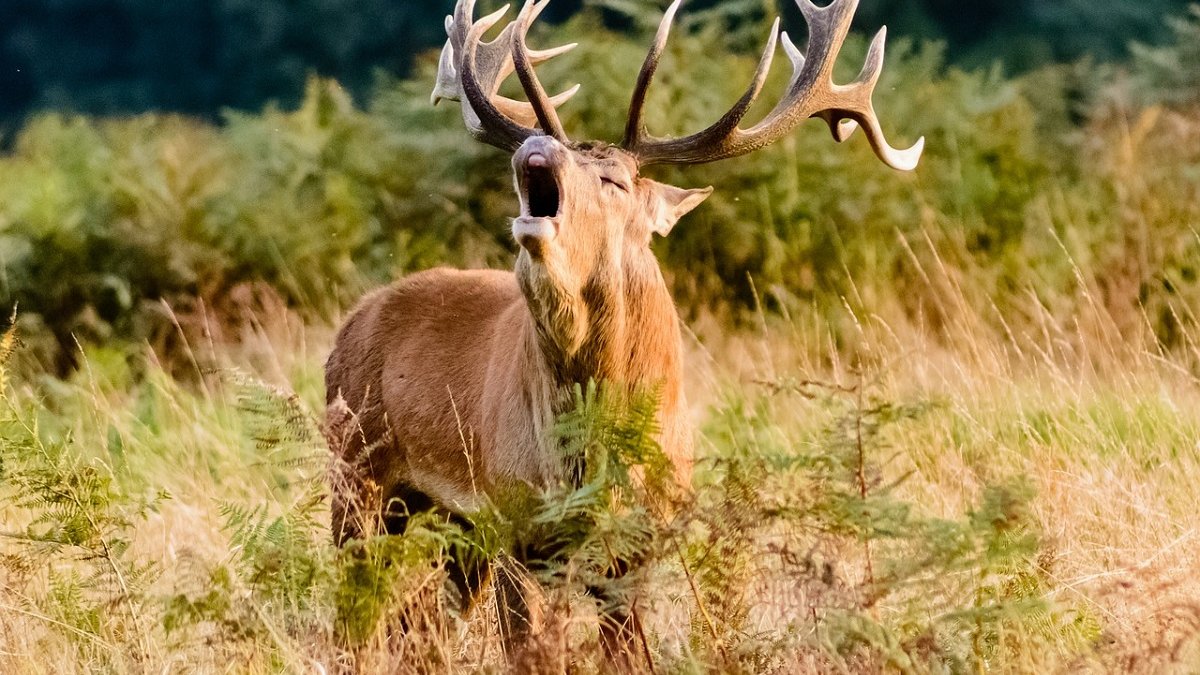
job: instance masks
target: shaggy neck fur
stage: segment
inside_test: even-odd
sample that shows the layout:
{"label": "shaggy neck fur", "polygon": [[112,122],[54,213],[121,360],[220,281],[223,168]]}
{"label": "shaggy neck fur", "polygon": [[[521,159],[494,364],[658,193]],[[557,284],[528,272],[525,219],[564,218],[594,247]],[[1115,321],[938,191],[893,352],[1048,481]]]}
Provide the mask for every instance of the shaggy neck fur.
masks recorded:
{"label": "shaggy neck fur", "polygon": [[585,383],[590,379],[620,383],[628,387],[649,386],[661,387],[665,405],[676,400],[680,376],[680,335],[676,312],[655,258],[648,248],[625,245],[618,259],[601,259],[592,276],[575,289],[558,280],[572,277],[556,275],[552,265],[535,263],[523,252],[518,262],[517,276],[530,311],[528,330],[524,331],[527,353],[539,360],[558,390],[568,398],[561,403],[569,403],[569,389],[577,383]]}

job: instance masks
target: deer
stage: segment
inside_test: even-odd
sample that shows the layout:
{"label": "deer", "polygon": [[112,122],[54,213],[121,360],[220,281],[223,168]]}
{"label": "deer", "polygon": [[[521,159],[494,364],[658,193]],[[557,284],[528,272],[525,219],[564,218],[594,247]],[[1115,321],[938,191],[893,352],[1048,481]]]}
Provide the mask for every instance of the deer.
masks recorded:
{"label": "deer", "polygon": [[[871,100],[883,68],[886,28],[874,37],[859,77],[845,86],[832,81],[833,67],[849,31],[859,0],[836,0],[824,7],[796,0],[810,30],[806,51],[795,46],[776,18],[749,88],[731,109],[709,128],[681,138],[651,136],[643,120],[648,94],[683,0],[675,0],[666,11],[634,86],[623,140],[617,143],[571,141],[557,112],[580,88],[549,96],[535,73],[535,67],[574,48],[575,44],[539,51],[527,47],[528,30],[550,0],[527,0],[516,18],[489,42],[483,38],[507,14],[508,6],[476,21],[473,0],[460,0],[446,22],[447,35],[432,101],[459,101],[465,128],[474,139],[510,153],[519,212],[510,225],[518,250],[513,271],[434,269],[410,275],[364,297],[341,326],[326,367],[328,435],[346,475],[331,500],[334,537],[339,544],[365,536],[354,515],[363,508],[374,508],[390,534],[402,534],[409,514],[431,510],[464,520],[491,495],[510,485],[550,486],[566,479],[564,464],[550,433],[554,420],[573,404],[572,388],[595,380],[627,388],[654,387],[659,394],[658,441],[683,491],[690,485],[693,443],[684,383],[685,354],[678,312],[651,247],[655,235],[664,237],[712,194],[714,188],[685,189],[658,182],[642,174],[647,167],[695,165],[744,156],[780,140],[811,117],[823,120],[841,143],[861,127],[879,160],[896,170],[913,171],[924,150],[924,138],[905,151],[893,148],[885,138]],[[505,651],[529,635],[530,609],[519,584],[497,574],[496,586]],[[766,83],[779,42],[791,63],[793,74],[779,103],[759,122],[744,129],[741,124]],[[453,563],[450,575],[465,612],[489,577],[485,564]],[[602,623],[603,643],[617,653],[627,644],[637,617],[628,607],[611,610]],[[501,83],[516,73],[527,102],[499,95]]]}

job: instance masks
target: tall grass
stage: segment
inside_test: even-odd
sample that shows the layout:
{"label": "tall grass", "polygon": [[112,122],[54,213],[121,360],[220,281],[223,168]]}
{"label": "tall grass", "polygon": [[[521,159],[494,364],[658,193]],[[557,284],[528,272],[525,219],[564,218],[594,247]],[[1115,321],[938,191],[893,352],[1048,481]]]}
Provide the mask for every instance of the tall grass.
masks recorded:
{"label": "tall grass", "polygon": [[[270,672],[350,667],[421,672],[491,672],[503,664],[491,600],[466,618],[450,613],[442,561],[456,547],[494,557],[498,567],[540,579],[546,619],[524,666],[602,672],[594,605],[583,589],[604,584],[613,551],[644,561],[644,571],[619,583],[647,620],[639,665],[649,672],[951,672],[1164,671],[1196,664],[1200,603],[1192,572],[1200,547],[1194,535],[1200,400],[1181,357],[1081,333],[1071,349],[1053,336],[1052,316],[1043,335],[996,341],[989,333],[965,334],[950,348],[915,327],[845,309],[840,318],[859,327],[863,348],[847,361],[824,346],[833,332],[817,317],[765,318],[762,332],[714,334],[689,348],[701,431],[695,490],[663,519],[647,482],[629,483],[629,467],[657,465],[643,420],[652,398],[629,407],[582,390],[578,410],[559,426],[565,445],[589,456],[583,483],[520,498],[518,519],[501,503],[476,515],[471,533],[436,518],[417,522],[404,537],[376,537],[340,553],[329,542],[323,449],[313,411],[321,400],[318,361],[329,332],[300,328],[284,314],[257,316],[260,331],[232,345],[195,346],[200,381],[181,385],[144,353],[133,372],[121,352],[92,348],[70,381],[9,379],[3,402],[4,531],[3,664],[5,672],[157,671],[173,667]],[[504,551],[527,549],[539,541],[570,542],[554,557],[532,566]],[[984,325],[976,311],[960,303],[952,319],[970,327]],[[921,268],[931,281],[950,283],[937,268]]]}

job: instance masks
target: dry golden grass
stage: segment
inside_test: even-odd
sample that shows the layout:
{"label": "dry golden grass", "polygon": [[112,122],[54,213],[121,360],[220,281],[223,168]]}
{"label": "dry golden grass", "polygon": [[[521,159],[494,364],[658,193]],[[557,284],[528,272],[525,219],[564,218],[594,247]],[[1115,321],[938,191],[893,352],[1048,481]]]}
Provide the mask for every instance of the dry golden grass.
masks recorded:
{"label": "dry golden grass", "polygon": [[[728,335],[700,318],[690,348],[702,456],[719,454],[716,414],[733,399],[768,398],[775,432],[798,444],[813,443],[830,422],[828,410],[790,385],[804,381],[859,387],[876,400],[931,403],[926,413],[883,431],[879,482],[902,478],[896,494],[930,516],[954,518],[970,510],[984,487],[1011,477],[1025,477],[1035,490],[1030,513],[1043,537],[1036,566],[1046,578],[1040,598],[1075,625],[1036,629],[1016,623],[992,658],[975,666],[993,672],[1191,672],[1200,662],[1200,537],[1194,516],[1200,509],[1200,392],[1189,352],[1160,352],[1146,336],[1132,339],[1113,330],[1114,318],[1085,286],[1075,316],[1060,319],[1035,306],[1023,334],[989,329],[991,307],[972,307],[949,274],[922,266],[928,282],[941,288],[944,333],[934,337],[900,313],[763,319],[758,330]],[[234,367],[297,393],[312,411],[320,408],[320,364],[332,333],[325,327],[308,327],[263,294],[247,306],[243,320],[219,331],[201,316],[179,320],[193,372],[187,384],[168,376],[151,359],[138,376],[123,353],[91,349],[84,369],[70,382],[19,380],[9,401],[41,423],[38,435],[51,445],[69,436],[88,464],[113,473],[128,492],[168,491],[172,497],[133,526],[129,558],[162,570],[142,595],[143,607],[162,609],[150,598],[205,593],[212,573],[237,561],[222,503],[266,504],[283,511],[304,498],[303,481],[321,479],[322,464],[283,465],[248,441],[229,387],[213,371]],[[495,671],[503,662],[489,601],[465,623],[432,621],[424,634],[402,641],[384,632],[352,654],[336,647],[328,605],[317,605],[309,622],[265,602],[236,574],[224,590],[251,635],[240,635],[227,624],[200,621],[179,635],[162,630],[159,614],[140,617],[120,607],[83,621],[55,592],[44,571],[20,567],[16,538],[30,520],[28,510],[8,502],[0,517],[8,541],[0,603],[0,670],[13,673],[90,672],[332,672],[353,662],[366,672]],[[814,608],[853,602],[866,571],[862,552],[850,545],[823,550],[834,562],[834,583],[816,587],[778,567],[757,567],[742,589],[750,611],[744,634],[816,630]],[[662,668],[723,668],[696,659],[697,607],[680,570],[667,567],[647,600],[653,660]],[[587,672],[604,667],[595,644],[594,615],[573,598],[550,596],[558,610],[524,665],[548,672]],[[773,673],[798,668],[937,672],[931,663],[901,663],[796,648],[763,663]],[[435,574],[414,588],[429,616],[439,615]],[[43,560],[59,577],[92,564],[68,554]],[[830,345],[830,321],[855,326],[853,344]],[[870,610],[884,622],[907,601],[903,593]]]}

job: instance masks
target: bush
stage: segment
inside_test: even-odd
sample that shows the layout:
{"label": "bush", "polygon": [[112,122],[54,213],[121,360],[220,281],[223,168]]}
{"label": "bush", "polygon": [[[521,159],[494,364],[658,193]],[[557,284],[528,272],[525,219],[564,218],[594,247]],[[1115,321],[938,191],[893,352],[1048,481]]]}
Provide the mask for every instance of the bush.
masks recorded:
{"label": "bush", "polygon": [[1151,101],[1181,104],[1200,104],[1200,75],[1192,65],[1200,58],[1200,4],[1192,4],[1188,15],[1184,17],[1171,17],[1169,24],[1175,40],[1165,46],[1153,46],[1134,43],[1133,48],[1135,71],[1146,98]]}
{"label": "bush", "polygon": [[[876,102],[897,145],[926,133],[929,152],[918,172],[898,175],[876,161],[861,136],[838,148],[813,123],[774,147],[747,158],[691,169],[656,170],[655,177],[684,185],[714,184],[719,192],[657,249],[686,313],[767,305],[786,312],[851,304],[942,332],[948,289],[927,283],[927,269],[944,269],[951,278],[973,278],[967,304],[996,307],[1009,324],[989,319],[996,331],[1021,330],[1020,319],[1050,306],[1065,326],[1099,287],[1110,307],[1133,313],[1169,282],[1170,297],[1194,298],[1195,280],[1170,249],[1151,242],[1188,240],[1187,222],[1195,219],[1193,116],[1147,117],[1146,143],[1128,150],[1121,121],[1090,102],[1110,79],[1084,66],[1047,68],[1013,80],[997,72],[946,69],[939,48],[895,41]],[[0,165],[0,306],[20,305],[31,341],[42,323],[60,354],[75,352],[75,339],[155,338],[172,325],[160,299],[182,314],[204,310],[209,321],[236,316],[237,288],[263,283],[294,307],[318,316],[343,307],[366,287],[435,264],[508,267],[512,248],[504,223],[515,207],[506,157],[469,141],[455,108],[430,109],[426,101],[433,63],[426,60],[415,80],[383,84],[366,110],[359,110],[335,83],[313,79],[298,110],[229,115],[220,128],[178,117],[144,116],[120,121],[47,114],[31,121]],[[754,64],[749,56],[712,57],[712,45],[733,38],[704,23],[673,41],[649,106],[650,126],[659,134],[695,130],[718,118],[744,87]],[[612,102],[626,100],[646,45],[608,32],[586,15],[554,31],[556,40],[579,39],[584,48],[546,68],[549,87],[583,81],[584,91],[567,109],[565,123],[577,136],[616,139],[624,122]],[[1157,311],[1151,327],[1169,345],[1175,323],[1191,320],[1175,305],[1176,318]],[[856,71],[866,44],[854,38],[839,65],[845,79]],[[1137,194],[1162,206],[1135,211],[1145,222],[1125,223],[1120,216]],[[1134,245],[1147,249],[1118,285],[1111,276]],[[765,109],[788,73],[780,66],[763,96]],[[1130,168],[1152,158],[1150,175],[1136,175]]]}

